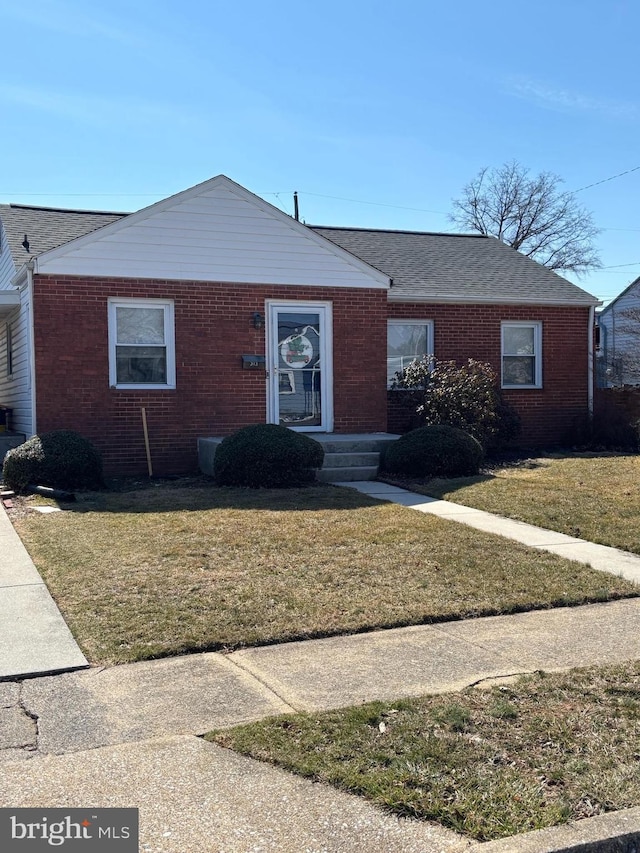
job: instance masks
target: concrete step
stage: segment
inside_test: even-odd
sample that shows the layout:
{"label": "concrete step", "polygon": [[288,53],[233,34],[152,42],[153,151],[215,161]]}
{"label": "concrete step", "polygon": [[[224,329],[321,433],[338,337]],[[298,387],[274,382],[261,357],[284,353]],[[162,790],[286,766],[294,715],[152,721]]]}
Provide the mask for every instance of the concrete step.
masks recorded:
{"label": "concrete step", "polygon": [[378,470],[378,465],[374,466],[366,466],[322,468],[316,472],[316,478],[318,482],[332,483],[354,481],[375,480]]}
{"label": "concrete step", "polygon": [[[375,479],[379,464],[380,451],[388,442],[397,440],[399,436],[384,433],[346,435],[334,434],[306,434],[322,445],[325,452],[325,457],[322,471],[331,473],[319,475],[317,479],[326,482]],[[213,475],[213,464],[216,450],[222,440],[222,437],[199,437],[198,442],[199,465],[201,472],[210,476]]]}
{"label": "concrete step", "polygon": [[376,452],[325,452],[323,468],[355,467],[362,466],[367,467],[378,466],[380,453]]}
{"label": "concrete step", "polygon": [[309,434],[310,437],[322,444],[326,454],[331,453],[363,453],[380,452],[387,443],[397,440],[400,436],[386,433],[375,433],[371,434],[346,435],[332,434]]}

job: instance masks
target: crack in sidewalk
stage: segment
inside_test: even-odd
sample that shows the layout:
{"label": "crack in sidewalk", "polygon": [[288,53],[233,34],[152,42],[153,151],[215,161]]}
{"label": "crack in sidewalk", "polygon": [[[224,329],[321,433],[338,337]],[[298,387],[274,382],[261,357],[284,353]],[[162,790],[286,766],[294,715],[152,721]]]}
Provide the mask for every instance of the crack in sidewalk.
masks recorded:
{"label": "crack in sidewalk", "polygon": [[34,743],[22,746],[24,750],[30,752],[37,752],[39,748],[40,730],[39,719],[39,715],[27,707],[23,694],[24,681],[20,681],[19,684],[18,706],[24,715],[33,722],[35,731]]}
{"label": "crack in sidewalk", "polygon": [[[296,707],[276,690],[272,685],[258,675],[247,666],[229,656],[224,656],[225,662],[231,665],[254,681],[261,685],[261,687],[277,698],[280,703],[285,706],[289,713],[302,713],[305,709]],[[287,711],[283,711],[285,714]]]}

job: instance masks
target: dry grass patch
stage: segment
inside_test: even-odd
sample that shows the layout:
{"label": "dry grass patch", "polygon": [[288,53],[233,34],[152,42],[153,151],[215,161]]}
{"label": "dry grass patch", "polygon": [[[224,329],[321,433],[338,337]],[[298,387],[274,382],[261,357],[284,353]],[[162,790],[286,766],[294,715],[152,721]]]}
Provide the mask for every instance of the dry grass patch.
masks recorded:
{"label": "dry grass patch", "polygon": [[281,717],[208,735],[209,740],[365,797],[399,815],[433,820],[482,842],[616,810],[640,805],[640,663],[621,666],[578,670],[565,674],[535,673],[510,686],[387,703],[378,702],[338,711]]}
{"label": "dry grass patch", "polygon": [[512,518],[594,542],[640,553],[640,455],[608,455],[551,456],[493,468],[482,476],[447,480],[435,479],[428,482],[407,484],[407,488]]}
{"label": "dry grass patch", "polygon": [[93,662],[116,663],[200,650],[224,649],[406,625],[596,601],[637,594],[637,588],[625,580],[458,525],[366,497],[352,490],[325,486],[296,490],[249,490],[167,486],[120,493],[84,494],[73,510],[42,516],[34,512],[15,519],[16,527],[87,657]]}

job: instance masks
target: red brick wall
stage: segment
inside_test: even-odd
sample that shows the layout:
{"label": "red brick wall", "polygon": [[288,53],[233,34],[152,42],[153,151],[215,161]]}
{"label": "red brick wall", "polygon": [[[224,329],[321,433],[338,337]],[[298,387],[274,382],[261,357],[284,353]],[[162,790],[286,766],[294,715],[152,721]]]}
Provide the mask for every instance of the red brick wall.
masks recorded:
{"label": "red brick wall", "polygon": [[[101,450],[109,474],[146,473],[146,460],[140,407],[146,407],[154,474],[182,473],[197,470],[197,437],[226,435],[245,425],[266,421],[266,385],[263,371],[242,370],[241,354],[265,353],[265,331],[252,328],[253,312],[265,312],[265,299],[327,301],[333,304],[334,392],[334,428],[337,433],[386,430],[385,350],[387,306],[385,290],[268,286],[133,279],[90,279],[36,275],[34,291],[35,353],[38,433],[63,428],[74,429],[92,440]],[[164,298],[175,300],[176,390],[118,390],[109,388],[107,316],[107,297]]]}
{"label": "red brick wall", "polygon": [[[454,360],[460,363],[469,358],[490,363],[500,376],[501,321],[538,321],[542,323],[543,369],[543,388],[539,389],[505,390],[504,397],[518,412],[522,420],[522,430],[518,442],[521,446],[544,447],[562,443],[575,421],[587,413],[588,391],[587,333],[589,320],[589,308],[476,305],[437,305],[389,303],[389,318],[421,319],[434,321],[434,355],[441,360]],[[391,421],[388,429],[399,425]]]}

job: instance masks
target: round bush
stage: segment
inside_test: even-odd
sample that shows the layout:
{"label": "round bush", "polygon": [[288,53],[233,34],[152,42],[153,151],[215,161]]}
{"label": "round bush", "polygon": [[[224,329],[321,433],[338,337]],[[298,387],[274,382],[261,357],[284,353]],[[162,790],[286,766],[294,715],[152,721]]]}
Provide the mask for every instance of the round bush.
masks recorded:
{"label": "round bush", "polygon": [[222,485],[258,488],[263,487],[293,487],[309,483],[315,479],[315,470],[323,465],[324,451],[321,445],[307,436],[278,425],[260,424],[244,428],[224,439],[218,447],[214,459],[214,478]]}
{"label": "round bush", "polygon": [[469,434],[457,428],[446,425],[432,425],[419,428],[407,433],[394,442],[390,442],[385,448],[382,461],[382,469],[391,474],[407,477],[419,478],[468,476],[477,474],[483,458],[483,449],[479,441]]}
{"label": "round bush", "polygon": [[58,430],[41,435],[37,435],[7,453],[3,467],[3,480],[7,486],[17,492],[24,492],[29,485],[50,487],[62,489],[89,489],[100,488],[103,484],[102,460],[99,452],[92,443],[75,432],[67,430]]}

